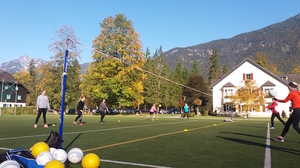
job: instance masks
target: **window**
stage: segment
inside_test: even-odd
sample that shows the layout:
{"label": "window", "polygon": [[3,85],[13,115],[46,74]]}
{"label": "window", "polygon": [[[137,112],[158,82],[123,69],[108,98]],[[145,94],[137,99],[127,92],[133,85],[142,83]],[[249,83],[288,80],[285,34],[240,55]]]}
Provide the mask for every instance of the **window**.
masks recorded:
{"label": "window", "polygon": [[22,100],[22,95],[18,95],[17,98],[17,100]]}
{"label": "window", "polygon": [[246,79],[251,79],[251,74],[246,74]]}
{"label": "window", "polygon": [[6,99],[10,100],[11,99],[11,95],[7,94],[9,95],[6,95]]}
{"label": "window", "polygon": [[233,89],[225,89],[224,92],[224,96],[229,96],[233,94]]}
{"label": "window", "polygon": [[17,91],[19,90],[17,85],[15,88],[16,92]]}
{"label": "window", "polygon": [[7,87],[9,86],[5,85],[5,90],[9,88]]}
{"label": "window", "polygon": [[244,72],[243,76],[243,80],[253,80],[253,73],[251,73],[245,74]]}
{"label": "window", "polygon": [[273,92],[273,88],[265,88],[264,91],[265,94],[267,94],[271,92]]}

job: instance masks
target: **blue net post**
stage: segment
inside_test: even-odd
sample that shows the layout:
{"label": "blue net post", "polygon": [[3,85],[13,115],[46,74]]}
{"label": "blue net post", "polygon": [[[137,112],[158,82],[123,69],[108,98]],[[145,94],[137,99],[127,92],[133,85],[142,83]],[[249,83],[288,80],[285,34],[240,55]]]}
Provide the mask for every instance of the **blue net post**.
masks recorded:
{"label": "blue net post", "polygon": [[[63,130],[64,113],[65,97],[66,80],[67,76],[67,65],[68,49],[68,45],[66,44],[65,58],[64,60],[63,77],[62,95],[61,100],[61,111],[60,118],[59,133],[61,140],[62,140]],[[60,148],[62,148],[62,141],[61,142],[60,140],[59,147]]]}

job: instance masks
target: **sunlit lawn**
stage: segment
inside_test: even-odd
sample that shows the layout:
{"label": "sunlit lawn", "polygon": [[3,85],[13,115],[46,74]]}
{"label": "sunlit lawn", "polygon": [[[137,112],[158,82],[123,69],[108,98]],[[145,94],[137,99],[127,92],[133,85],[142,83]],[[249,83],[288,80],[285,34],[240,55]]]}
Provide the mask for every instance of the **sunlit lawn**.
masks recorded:
{"label": "sunlit lawn", "polygon": [[[157,115],[156,121],[145,120],[145,116],[125,115],[106,116],[104,125],[99,122],[100,115],[87,116],[83,116],[84,126],[75,126],[72,123],[76,115],[65,115],[64,120],[63,148],[67,151],[74,147],[82,148],[84,154],[91,153],[95,153],[100,157],[101,163],[100,167],[142,167],[129,164],[142,164],[169,167],[188,168],[195,167],[263,167],[265,156],[267,129],[267,125],[270,119],[251,119],[233,118],[234,122],[225,122],[223,117],[209,117],[200,116],[182,120],[178,115],[167,114]],[[33,128],[34,122],[36,116],[0,116],[0,152],[4,152],[3,148],[24,148],[29,149],[34,143],[45,140],[51,130],[59,131],[59,115],[47,115],[48,129],[43,128],[42,117],[40,119],[37,130]],[[283,143],[271,141],[271,161],[272,167],[298,167],[299,163],[300,145],[300,136],[291,127],[290,131],[286,136],[286,142]],[[276,120],[275,125],[276,130],[271,130],[271,137],[275,137],[282,131],[283,125]],[[81,164],[70,164],[70,167],[81,167]],[[126,163],[110,163],[110,161],[121,161]],[[54,122],[57,126],[51,126]]]}

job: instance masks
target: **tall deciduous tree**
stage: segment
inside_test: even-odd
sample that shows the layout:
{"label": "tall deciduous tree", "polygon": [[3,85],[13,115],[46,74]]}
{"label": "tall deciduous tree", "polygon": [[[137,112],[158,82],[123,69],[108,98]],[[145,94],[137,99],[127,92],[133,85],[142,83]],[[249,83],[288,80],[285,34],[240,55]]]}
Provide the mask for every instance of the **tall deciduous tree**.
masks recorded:
{"label": "tall deciduous tree", "polygon": [[67,64],[67,76],[65,96],[65,107],[74,108],[81,94],[79,87],[80,83],[80,72],[81,72],[79,64],[77,60],[80,56],[81,50],[73,42],[68,40],[68,38],[74,41],[78,41],[73,28],[66,26],[62,26],[58,31],[57,29],[55,36],[52,38],[53,42],[48,46],[50,51],[54,52],[54,56],[52,56],[50,62],[40,67],[39,72],[40,81],[39,81],[37,86],[41,89],[43,88],[46,89],[49,100],[51,106],[59,110],[61,105],[62,85],[62,80],[63,70],[65,55],[66,46],[68,46],[68,51],[69,51],[68,55]]}
{"label": "tall deciduous tree", "polygon": [[29,90],[30,94],[28,94],[26,100],[26,104],[29,106],[34,106],[36,103],[37,93],[37,86],[36,88],[37,82],[37,68],[36,70],[34,59],[31,59],[29,65],[28,70],[23,69],[20,71],[15,73],[14,76],[14,77],[20,82]]}
{"label": "tall deciduous tree", "polygon": [[30,76],[30,83],[28,87],[29,91],[30,89],[30,94],[28,96],[26,100],[28,103],[28,105],[34,105],[36,104],[36,100],[38,95],[37,96],[38,92],[36,87],[37,81],[37,70],[35,66],[35,62],[34,59],[31,59],[29,65],[28,69]]}
{"label": "tall deciduous tree", "polygon": [[[138,67],[143,67],[145,60],[142,50],[142,45],[138,33],[134,31],[133,23],[122,14],[118,14],[114,17],[109,17],[104,19],[100,25],[102,29],[100,34],[93,42],[93,47],[96,52],[92,56],[93,61],[87,71],[82,88],[84,88],[84,92],[94,100],[96,104],[100,103],[101,99],[105,98],[108,105],[112,106],[116,105],[127,107],[134,106],[143,103],[144,99],[142,95],[143,89],[142,80],[147,76],[135,68]],[[111,57],[117,58],[115,60]]]}
{"label": "tall deciduous tree", "polygon": [[[30,85],[31,81],[29,72],[24,69],[21,69],[23,70],[17,72],[13,75],[17,80],[19,82],[23,85],[28,89],[29,89],[29,90],[31,94],[32,89],[31,91]],[[26,103],[28,105],[32,105],[32,102],[35,100],[31,100],[33,99],[29,96],[30,94],[27,96]]]}

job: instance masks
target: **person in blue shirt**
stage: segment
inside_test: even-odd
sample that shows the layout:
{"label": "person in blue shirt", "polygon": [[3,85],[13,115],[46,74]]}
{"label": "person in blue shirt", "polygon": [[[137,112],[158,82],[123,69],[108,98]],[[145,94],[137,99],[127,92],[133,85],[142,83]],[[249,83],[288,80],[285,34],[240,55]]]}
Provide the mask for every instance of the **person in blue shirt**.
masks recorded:
{"label": "person in blue shirt", "polygon": [[188,111],[189,113],[189,108],[187,104],[188,103],[185,103],[184,110],[184,114],[182,120],[185,116],[186,115],[187,115],[187,119],[189,119],[189,116]]}

